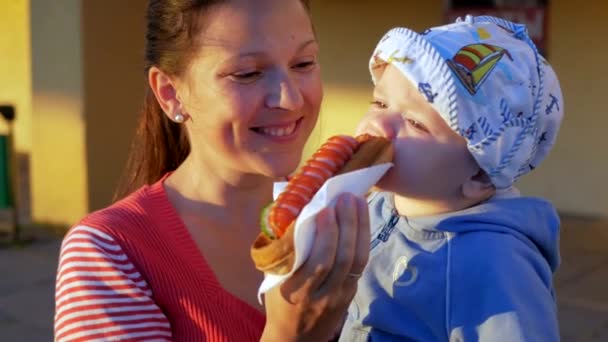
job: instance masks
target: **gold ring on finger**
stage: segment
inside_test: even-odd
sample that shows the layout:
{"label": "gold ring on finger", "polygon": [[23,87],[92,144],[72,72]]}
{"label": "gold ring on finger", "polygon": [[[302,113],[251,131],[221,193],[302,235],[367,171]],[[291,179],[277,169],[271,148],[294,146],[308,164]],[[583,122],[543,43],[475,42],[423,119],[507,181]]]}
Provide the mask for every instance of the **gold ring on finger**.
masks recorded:
{"label": "gold ring on finger", "polygon": [[358,279],[363,275],[361,273],[349,272],[347,275],[349,278]]}

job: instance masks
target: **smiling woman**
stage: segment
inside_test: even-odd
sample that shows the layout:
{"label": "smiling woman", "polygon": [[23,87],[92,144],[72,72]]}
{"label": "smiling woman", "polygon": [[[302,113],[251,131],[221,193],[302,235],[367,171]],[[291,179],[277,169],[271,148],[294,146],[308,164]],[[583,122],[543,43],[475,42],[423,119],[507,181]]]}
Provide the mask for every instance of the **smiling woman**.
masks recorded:
{"label": "smiling woman", "polygon": [[249,254],[250,244],[258,234],[261,209],[272,200],[273,182],[292,173],[300,161],[304,146],[317,120],[323,94],[317,57],[318,46],[309,16],[307,1],[289,0],[164,1],[150,1],[147,14],[146,73],[149,87],[123,182],[114,205],[87,216],[68,232],[63,242],[56,285],[55,337],[57,341],[127,339],[239,341],[279,340],[327,340],[338,329],[357,284],[347,273],[361,273],[368,258],[365,246],[370,239],[365,200],[344,194],[335,209],[325,209],[315,219],[323,235],[315,241],[309,260],[287,281],[265,296],[265,308],[259,307],[255,293],[263,277],[254,267]]}
{"label": "smiling woman", "polygon": [[[284,136],[285,128],[293,127],[288,154],[292,157],[282,170],[265,170],[277,176],[286,176],[300,160],[301,145],[305,142],[316,122],[322,95],[317,57],[318,47],[308,16],[301,7],[308,8],[307,2],[289,1],[281,6],[301,12],[301,16],[284,15],[272,9],[277,6],[271,1],[255,3],[243,1],[237,9],[211,1],[205,11],[205,20],[191,23],[191,30],[204,28],[197,37],[190,37],[194,44],[190,44],[188,32],[184,29],[179,37],[174,23],[190,19],[196,8],[196,0],[183,5],[184,9],[190,7],[192,13],[172,21],[165,17],[166,22],[156,24],[167,27],[166,32],[150,30],[147,55],[148,73],[150,84],[143,114],[125,177],[117,197],[122,197],[144,184],[153,183],[167,172],[177,168],[187,157],[205,158],[210,152],[216,160],[220,155],[229,157],[231,166],[238,169],[245,167],[264,168],[248,151],[273,151],[268,144],[272,142],[268,137]],[[271,35],[266,33],[274,28],[272,27],[292,27],[309,28],[299,33],[289,30],[282,30]],[[175,116],[186,119],[186,125],[174,125]],[[150,13],[162,7],[157,5],[150,8]],[[225,21],[242,24],[226,26]],[[260,106],[268,107],[261,112]],[[175,39],[165,39],[177,35]]]}

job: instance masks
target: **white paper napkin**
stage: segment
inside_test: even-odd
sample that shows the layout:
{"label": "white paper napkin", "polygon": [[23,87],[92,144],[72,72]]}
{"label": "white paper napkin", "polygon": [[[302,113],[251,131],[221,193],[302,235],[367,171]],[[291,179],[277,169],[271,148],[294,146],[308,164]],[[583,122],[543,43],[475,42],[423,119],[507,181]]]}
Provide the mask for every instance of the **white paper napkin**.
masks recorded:
{"label": "white paper napkin", "polygon": [[[296,221],[294,234],[295,242],[295,257],[294,266],[288,274],[280,275],[266,274],[264,279],[259,288],[258,293],[258,297],[261,301],[261,295],[278,285],[279,285],[295,272],[308,258],[315,236],[315,227],[314,218],[319,211],[324,208],[334,204],[334,201],[338,195],[345,192],[349,192],[362,197],[386,172],[394,164],[390,163],[384,163],[333,177],[326,181],[308,204],[303,208]],[[288,182],[279,182],[274,184],[274,198],[276,199],[286,186]]]}

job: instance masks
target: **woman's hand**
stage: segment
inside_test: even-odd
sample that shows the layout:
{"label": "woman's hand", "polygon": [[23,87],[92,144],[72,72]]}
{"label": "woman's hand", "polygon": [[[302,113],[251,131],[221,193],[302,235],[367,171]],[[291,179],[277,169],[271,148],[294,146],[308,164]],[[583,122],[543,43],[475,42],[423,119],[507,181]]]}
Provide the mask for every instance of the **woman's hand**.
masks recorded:
{"label": "woman's hand", "polygon": [[355,294],[359,277],[367,262],[369,255],[370,232],[368,207],[364,198],[359,198],[347,193],[340,195],[335,208],[325,208],[316,217],[316,235],[309,259],[288,279],[281,285],[268,292],[265,297],[267,321],[262,340],[267,341],[328,341],[342,322],[348,306]]}

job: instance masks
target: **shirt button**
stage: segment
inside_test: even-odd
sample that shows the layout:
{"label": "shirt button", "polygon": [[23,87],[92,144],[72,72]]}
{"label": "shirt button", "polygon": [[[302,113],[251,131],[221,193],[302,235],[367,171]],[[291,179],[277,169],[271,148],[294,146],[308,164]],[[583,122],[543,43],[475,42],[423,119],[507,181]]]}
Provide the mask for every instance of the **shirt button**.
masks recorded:
{"label": "shirt button", "polygon": [[399,286],[403,287],[408,286],[412,284],[417,280],[418,276],[418,271],[417,267],[408,265],[408,258],[405,256],[401,256],[395,263],[393,274],[393,282],[395,286]]}

